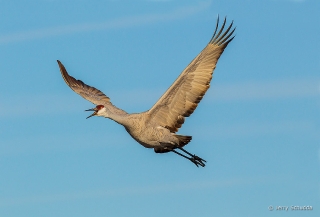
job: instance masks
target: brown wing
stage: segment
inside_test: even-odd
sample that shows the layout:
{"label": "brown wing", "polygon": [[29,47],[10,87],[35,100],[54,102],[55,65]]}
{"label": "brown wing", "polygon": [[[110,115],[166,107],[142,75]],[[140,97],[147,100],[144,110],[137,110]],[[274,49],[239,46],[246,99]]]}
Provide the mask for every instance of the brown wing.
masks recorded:
{"label": "brown wing", "polygon": [[210,82],[212,78],[213,71],[219,58],[228,44],[235,36],[231,37],[236,28],[231,31],[233,21],[227,29],[223,32],[226,22],[226,17],[224,20],[223,24],[218,33],[217,34],[219,20],[219,16],[218,18],[215,32],[208,44],[188,66],[184,70],[171,86],[157,102],[147,113],[149,118],[147,121],[152,122],[155,124],[168,128],[172,132],[177,132],[184,122],[184,119],[192,114],[210,86]]}
{"label": "brown wing", "polygon": [[57,60],[62,76],[68,86],[74,91],[80,95],[87,100],[97,105],[102,105],[107,103],[110,102],[110,98],[105,95],[104,93],[97,89],[86,84],[80,80],[78,80],[68,74],[63,64],[58,60]]}
{"label": "brown wing", "polygon": [[78,80],[68,74],[63,64],[58,60],[57,60],[62,76],[65,81],[70,88],[77,93],[87,100],[97,105],[103,105],[109,109],[112,113],[120,114],[122,115],[127,114],[126,112],[120,109],[115,106],[110,102],[110,98],[105,95],[104,93],[97,89],[86,84],[80,80]]}

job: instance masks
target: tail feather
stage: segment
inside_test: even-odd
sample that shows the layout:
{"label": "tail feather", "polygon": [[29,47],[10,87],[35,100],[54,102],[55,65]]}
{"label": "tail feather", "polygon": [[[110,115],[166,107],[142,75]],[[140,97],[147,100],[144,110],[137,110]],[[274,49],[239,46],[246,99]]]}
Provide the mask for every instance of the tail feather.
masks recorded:
{"label": "tail feather", "polygon": [[[176,135],[174,135],[179,141],[178,147],[182,148],[183,147],[189,143],[192,139],[192,136]],[[155,147],[154,150],[156,153],[166,153],[171,151],[172,150],[172,146],[171,148],[165,147]]]}
{"label": "tail feather", "polygon": [[179,140],[179,147],[182,147],[186,145],[192,140],[192,136],[177,135],[174,136]]}

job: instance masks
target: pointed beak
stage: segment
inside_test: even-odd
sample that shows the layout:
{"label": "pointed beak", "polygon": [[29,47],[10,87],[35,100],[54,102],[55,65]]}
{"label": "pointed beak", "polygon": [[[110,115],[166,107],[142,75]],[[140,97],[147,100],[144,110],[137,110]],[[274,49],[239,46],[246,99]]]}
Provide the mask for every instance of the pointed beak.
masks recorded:
{"label": "pointed beak", "polygon": [[97,113],[96,109],[94,108],[90,109],[84,111],[93,111],[95,112],[86,118],[87,119],[91,117],[96,115]]}

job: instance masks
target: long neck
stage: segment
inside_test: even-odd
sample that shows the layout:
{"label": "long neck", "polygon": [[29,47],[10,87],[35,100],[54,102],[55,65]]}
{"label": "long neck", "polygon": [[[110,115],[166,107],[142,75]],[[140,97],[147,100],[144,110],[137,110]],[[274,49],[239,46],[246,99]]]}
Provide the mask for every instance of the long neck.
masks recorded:
{"label": "long neck", "polygon": [[107,118],[111,119],[118,123],[119,124],[123,125],[124,126],[128,125],[127,124],[127,115],[125,114],[126,115],[114,113],[109,111],[108,116]]}
{"label": "long neck", "polygon": [[124,111],[116,107],[110,103],[110,105],[109,105],[105,108],[105,112],[104,117],[111,119],[120,124],[124,126],[126,126],[128,123],[128,114]]}

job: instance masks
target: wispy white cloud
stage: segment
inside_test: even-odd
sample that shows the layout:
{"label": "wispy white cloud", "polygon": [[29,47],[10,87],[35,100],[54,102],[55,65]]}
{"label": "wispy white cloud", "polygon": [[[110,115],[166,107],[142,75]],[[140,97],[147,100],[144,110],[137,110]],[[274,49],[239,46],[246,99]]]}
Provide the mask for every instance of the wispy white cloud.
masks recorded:
{"label": "wispy white cloud", "polygon": [[58,137],[49,133],[44,135],[42,134],[19,137],[20,136],[5,139],[1,138],[0,141],[0,156],[10,156],[36,154],[46,154],[56,152],[66,152],[78,150],[97,149],[114,146],[121,147],[126,145],[129,142],[127,141],[134,142],[129,135],[125,136],[115,133],[110,137],[105,142],[101,143],[97,134],[97,133],[91,130],[90,132],[83,133],[71,133],[67,135],[61,135],[60,133]]}
{"label": "wispy white cloud", "polygon": [[320,77],[315,79],[288,79],[268,81],[252,81],[240,83],[228,84],[218,84],[212,86],[213,91],[208,92],[209,97],[215,100],[224,101],[236,101],[259,100],[264,100],[269,99],[274,100],[288,98],[300,98],[320,96]]}
{"label": "wispy white cloud", "polygon": [[169,2],[174,0],[146,0],[144,1],[151,2]]}
{"label": "wispy white cloud", "polygon": [[[205,96],[206,100],[211,100],[217,103],[222,102],[242,102],[260,100],[268,100],[295,99],[311,97],[320,97],[320,78],[312,79],[299,79],[267,81],[259,81],[243,82],[224,84],[213,84]],[[18,116],[27,116],[48,114],[67,113],[71,112],[81,104],[80,109],[83,104],[84,109],[92,104],[86,101],[74,93],[70,92],[70,94],[64,95],[45,94],[6,96],[1,96],[0,103],[0,118]],[[148,109],[160,98],[166,88],[160,89],[152,89],[116,90],[106,93],[115,104],[125,109],[134,105]]]}
{"label": "wispy white cloud", "polygon": [[106,189],[106,188],[76,192],[72,192],[42,195],[37,195],[24,197],[6,198],[0,198],[0,207],[10,206],[48,203],[70,201],[85,199],[91,199],[123,196],[132,195],[158,194],[162,194],[167,192],[188,191],[206,189],[226,188],[250,185],[255,184],[269,183],[276,182],[283,179],[284,177],[271,178],[267,177],[251,177],[247,178],[243,178],[224,180],[211,180],[194,182],[159,184],[152,186],[146,186],[124,187],[116,189]]}
{"label": "wispy white cloud", "polygon": [[271,0],[274,1],[282,1],[293,2],[300,3],[305,2],[308,0]]}
{"label": "wispy white cloud", "polygon": [[285,1],[289,2],[300,3],[305,2],[308,0],[272,0],[275,1]]}
{"label": "wispy white cloud", "polygon": [[[205,98],[217,102],[215,103],[224,102],[241,102],[261,100],[295,99],[313,97],[320,97],[320,78],[311,78],[309,79],[288,79],[265,81],[255,81],[241,82],[222,84],[216,84],[218,83],[211,84],[211,87],[206,94]],[[125,102],[121,100],[121,103],[126,105],[143,105],[152,106],[161,96],[168,87],[163,87],[162,89],[144,90],[145,89],[125,90],[119,90],[108,93],[112,101],[120,101],[119,99],[126,99]],[[149,110],[149,107],[145,108]]]}
{"label": "wispy white cloud", "polygon": [[287,1],[300,2],[304,2],[308,0],[289,0]]}
{"label": "wispy white cloud", "polygon": [[311,136],[318,138],[319,130],[314,122],[309,120],[293,120],[289,121],[280,120],[276,121],[250,121],[235,123],[230,122],[226,123],[216,123],[209,126],[205,126],[201,125],[197,126],[197,131],[193,131],[193,136],[200,138],[212,138],[214,133],[215,138],[223,139],[246,138],[252,138],[252,136],[266,136],[279,135],[301,133],[306,133]]}
{"label": "wispy white cloud", "polygon": [[186,7],[182,7],[167,13],[163,13],[138,15],[129,17],[124,17],[116,19],[98,23],[84,23],[44,28],[40,29],[30,30],[13,33],[4,34],[0,35],[0,44],[5,44],[17,42],[22,41],[32,40],[51,37],[56,36],[65,35],[84,32],[104,30],[124,28],[139,26],[148,25],[160,22],[166,22],[185,18],[192,15],[200,12],[209,7],[210,2],[202,2],[196,5]]}
{"label": "wispy white cloud", "polygon": [[74,108],[77,103],[77,99],[73,97],[68,97],[68,95],[41,94],[28,95],[23,94],[19,95],[5,97],[3,94],[0,98],[1,101],[0,106],[0,118],[3,117],[10,118],[14,117],[27,116],[49,114],[54,114],[64,112],[71,112]]}

